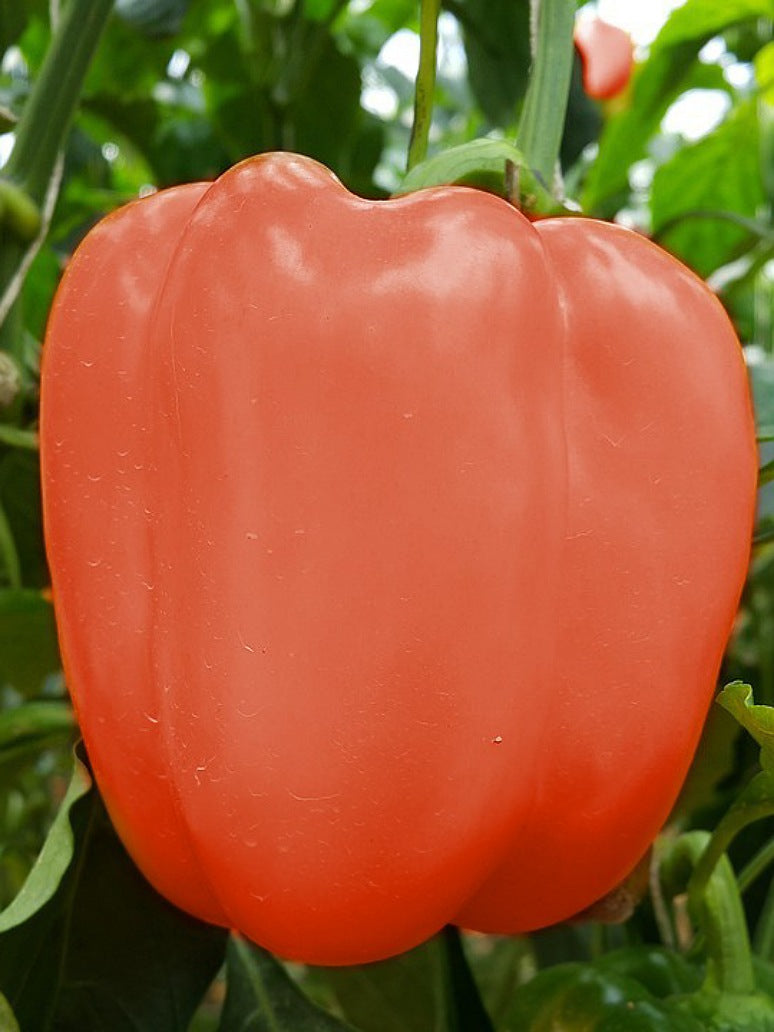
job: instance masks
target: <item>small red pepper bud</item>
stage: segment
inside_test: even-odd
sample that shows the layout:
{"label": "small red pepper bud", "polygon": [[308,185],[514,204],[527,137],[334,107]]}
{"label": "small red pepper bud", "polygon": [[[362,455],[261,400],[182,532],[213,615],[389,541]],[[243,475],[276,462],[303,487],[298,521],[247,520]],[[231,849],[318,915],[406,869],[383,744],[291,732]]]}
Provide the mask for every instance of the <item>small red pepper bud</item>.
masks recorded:
{"label": "small red pepper bud", "polygon": [[588,96],[601,100],[609,99],[624,91],[629,81],[633,65],[633,43],[631,37],[622,29],[597,18],[585,18],[578,21],[575,28],[574,40],[583,64],[583,87]]}

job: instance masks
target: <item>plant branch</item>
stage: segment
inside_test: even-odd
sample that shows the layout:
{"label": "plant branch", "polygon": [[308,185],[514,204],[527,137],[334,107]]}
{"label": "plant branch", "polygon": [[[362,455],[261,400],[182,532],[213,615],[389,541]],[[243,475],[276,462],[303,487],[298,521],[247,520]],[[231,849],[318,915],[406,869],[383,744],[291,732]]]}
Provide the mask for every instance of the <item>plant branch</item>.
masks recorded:
{"label": "plant branch", "polygon": [[5,176],[24,191],[36,205],[42,204],[55,164],[57,155],[65,140],[80,96],[81,88],[93,54],[113,5],[113,0],[70,0],[53,37],[41,70],[17,126],[15,145],[5,171]]}
{"label": "plant branch", "polygon": [[694,831],[681,835],[670,847],[662,868],[662,873],[673,894],[687,883],[688,912],[704,941],[709,963],[705,985],[725,993],[740,994],[753,993],[755,985],[747,924],[736,879],[728,857],[716,851],[717,839],[703,831]]}
{"label": "plant branch", "polygon": [[[6,203],[10,197],[13,207],[10,217],[0,220],[0,295],[6,295],[10,283],[16,276],[26,249],[26,240],[37,235],[29,211],[39,210],[46,200],[56,163],[74,115],[87,69],[113,5],[113,0],[70,0],[56,29],[38,77],[17,125],[15,144],[2,176]],[[25,232],[19,234],[19,225]]]}
{"label": "plant branch", "polygon": [[414,116],[408,154],[407,170],[410,170],[426,157],[432,116],[436,77],[437,53],[437,25],[440,8],[440,0],[421,0],[420,21],[420,59],[415,88],[414,109]]}

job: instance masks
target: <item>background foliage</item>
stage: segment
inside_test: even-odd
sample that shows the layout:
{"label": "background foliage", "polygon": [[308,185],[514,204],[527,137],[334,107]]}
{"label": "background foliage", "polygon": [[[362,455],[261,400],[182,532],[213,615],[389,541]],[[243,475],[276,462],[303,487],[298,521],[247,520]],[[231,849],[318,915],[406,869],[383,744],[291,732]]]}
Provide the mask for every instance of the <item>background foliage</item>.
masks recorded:
{"label": "background foliage", "polygon": [[[367,1032],[516,1028],[513,990],[539,968],[596,958],[613,947],[663,940],[664,918],[647,898],[625,925],[604,925],[591,920],[512,940],[445,935],[402,958],[366,968],[326,972],[285,967],[258,949],[187,919],[158,898],[135,871],[114,836],[80,758],[69,788],[76,728],[61,676],[42,539],[36,443],[38,361],[48,308],[61,270],[78,239],[105,213],[135,196],[175,183],[212,178],[245,156],[268,149],[295,149],[327,163],[354,192],[381,197],[398,188],[405,165],[414,84],[394,60],[396,33],[411,49],[418,5],[409,0],[118,0],[87,76],[80,106],[64,152],[58,198],[17,304],[0,331],[0,698],[0,986],[22,1029],[335,1029],[350,1024]],[[640,59],[628,92],[603,107],[584,96],[577,61],[562,149],[566,191],[590,215],[620,219],[652,235],[710,281],[723,300],[746,346],[763,438],[774,428],[774,65],[774,0],[685,0]],[[442,18],[441,58],[431,152],[484,135],[514,137],[530,61],[528,0],[447,0]],[[757,545],[738,625],[721,676],[752,682],[758,703],[774,703],[774,487],[762,487]],[[673,820],[673,829],[713,828],[758,765],[758,749],[727,713],[716,708]],[[13,128],[50,44],[52,12],[43,0],[0,0],[0,153],[10,150]],[[774,960],[774,902],[769,873],[761,862],[744,895],[748,920],[761,963]],[[696,140],[669,131],[665,115],[696,89],[722,96],[722,118]],[[771,820],[756,823],[736,838],[730,855],[738,871],[769,846]],[[0,995],[0,1029],[16,1027]],[[62,802],[41,859],[29,873]],[[762,444],[763,463],[774,457],[774,444]]]}

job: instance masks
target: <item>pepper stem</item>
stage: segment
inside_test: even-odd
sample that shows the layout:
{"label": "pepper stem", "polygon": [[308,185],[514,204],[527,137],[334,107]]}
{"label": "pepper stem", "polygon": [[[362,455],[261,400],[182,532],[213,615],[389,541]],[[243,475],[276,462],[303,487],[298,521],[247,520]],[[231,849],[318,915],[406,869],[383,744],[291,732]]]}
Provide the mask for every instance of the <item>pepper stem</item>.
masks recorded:
{"label": "pepper stem", "polygon": [[414,116],[408,154],[407,171],[426,158],[433,109],[436,75],[438,30],[437,25],[440,8],[440,0],[421,0],[420,17],[420,49],[419,66],[415,85]]}

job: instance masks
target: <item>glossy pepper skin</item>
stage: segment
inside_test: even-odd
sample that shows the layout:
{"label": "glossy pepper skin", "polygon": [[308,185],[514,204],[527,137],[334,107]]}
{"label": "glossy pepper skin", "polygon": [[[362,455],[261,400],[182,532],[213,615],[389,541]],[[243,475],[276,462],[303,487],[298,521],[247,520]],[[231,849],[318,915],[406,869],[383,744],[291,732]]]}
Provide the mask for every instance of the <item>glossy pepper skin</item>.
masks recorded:
{"label": "glossy pepper skin", "polygon": [[384,203],[356,199],[322,166],[293,154],[269,154],[241,163],[215,182],[171,189],[117,211],[88,234],[66,272],[51,315],[43,359],[41,433],[45,526],[65,669],[96,776],[117,829],[144,874],[170,900],[206,920],[233,927],[285,957],[335,965],[373,960],[408,949],[450,921],[485,930],[517,932],[563,919],[600,898],[633,868],[669,812],[697,742],[745,574],[757,473],[753,426],[741,350],[720,305],[699,280],[648,241],[615,226],[577,219],[530,222],[499,198],[463,188],[436,188]]}

